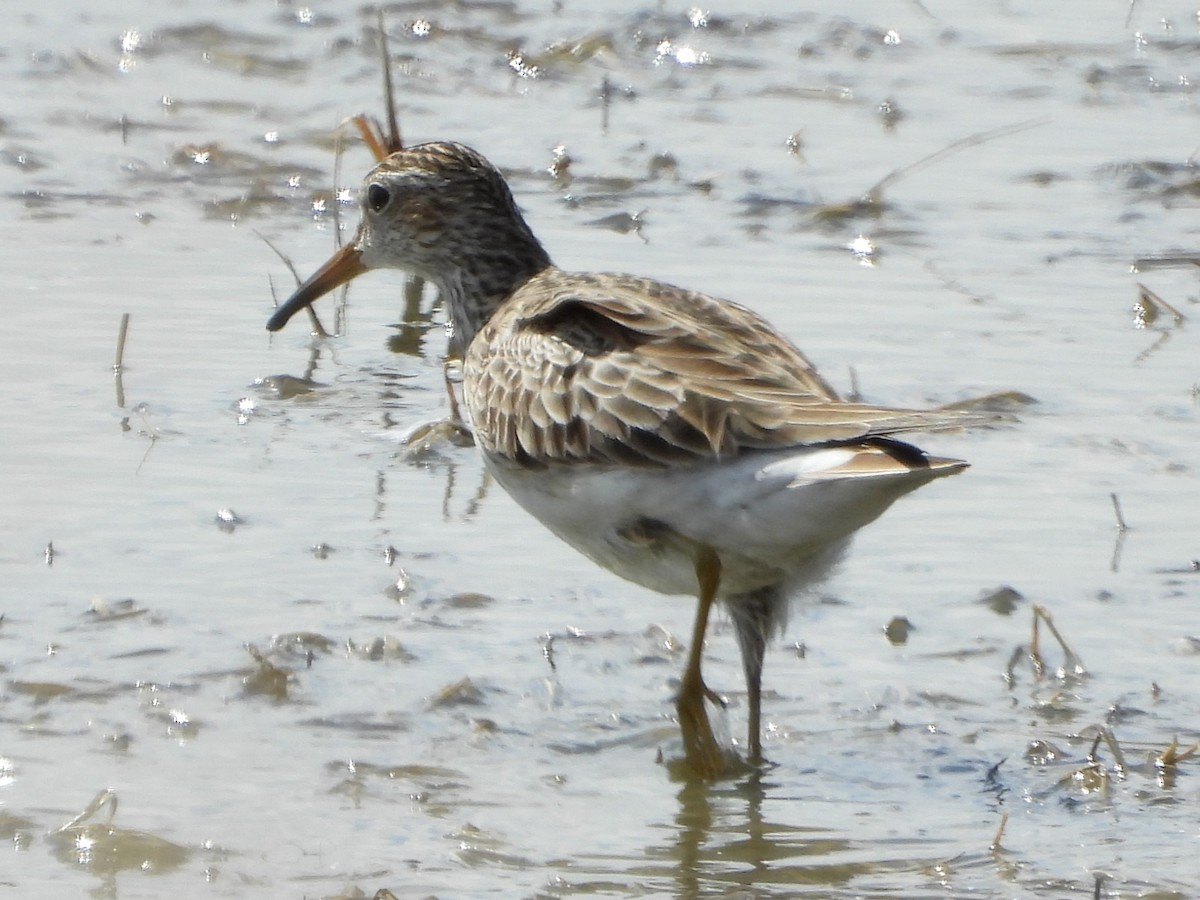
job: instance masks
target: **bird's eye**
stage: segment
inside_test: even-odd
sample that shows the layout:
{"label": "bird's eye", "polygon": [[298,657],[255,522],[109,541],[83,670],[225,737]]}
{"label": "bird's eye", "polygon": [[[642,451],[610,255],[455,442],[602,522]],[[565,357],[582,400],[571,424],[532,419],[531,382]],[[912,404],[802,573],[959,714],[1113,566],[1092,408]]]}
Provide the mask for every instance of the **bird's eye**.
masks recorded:
{"label": "bird's eye", "polygon": [[389,202],[391,195],[389,190],[381,184],[376,182],[369,185],[366,192],[366,197],[367,205],[372,212],[379,213]]}

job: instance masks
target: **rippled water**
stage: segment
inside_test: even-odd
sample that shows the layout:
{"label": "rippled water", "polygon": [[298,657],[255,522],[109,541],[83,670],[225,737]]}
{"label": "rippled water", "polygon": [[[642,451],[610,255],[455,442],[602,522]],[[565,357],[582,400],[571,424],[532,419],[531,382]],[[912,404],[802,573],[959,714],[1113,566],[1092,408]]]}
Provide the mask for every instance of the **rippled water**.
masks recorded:
{"label": "rippled water", "polygon": [[[1195,892],[1196,759],[1154,764],[1173,739],[1197,741],[1200,624],[1196,234],[1196,98],[1200,45],[1194,8],[1156,4],[840,4],[837,14],[775,2],[755,12],[617,3],[396,4],[386,11],[405,139],[453,138],[476,146],[506,171],[530,221],[560,266],[647,274],[752,304],[802,345],[836,385],[894,405],[940,404],[998,391],[1029,395],[1011,427],[921,439],[930,451],[970,459],[974,468],[906,499],[862,534],[838,575],[796,605],[788,636],[767,655],[767,772],[708,787],[682,776],[672,700],[693,602],[651,595],[597,569],[551,538],[485,479],[475,451],[433,424],[446,418],[441,307],[386,273],[359,280],[337,319],[340,336],[314,343],[297,324],[270,340],[262,326],[292,278],[269,242],[306,275],[333,250],[336,206],[350,226],[358,215],[349,194],[370,156],[352,141],[335,184],[333,131],[346,115],[383,112],[374,10],[221,0],[208,5],[53,1],[11,14],[0,60],[6,91],[0,114],[0,254],[6,276],[0,491],[0,883],[11,896],[186,897],[527,896],[1053,897],[1100,896],[1185,897]],[[725,623],[710,634],[706,676],[729,696],[729,730],[742,734],[741,669]],[[1067,658],[1042,632],[1048,671],[1039,679],[1026,658],[1034,603],[1046,606],[1088,673],[1056,672]],[[131,317],[121,378],[112,373],[122,313]]]}

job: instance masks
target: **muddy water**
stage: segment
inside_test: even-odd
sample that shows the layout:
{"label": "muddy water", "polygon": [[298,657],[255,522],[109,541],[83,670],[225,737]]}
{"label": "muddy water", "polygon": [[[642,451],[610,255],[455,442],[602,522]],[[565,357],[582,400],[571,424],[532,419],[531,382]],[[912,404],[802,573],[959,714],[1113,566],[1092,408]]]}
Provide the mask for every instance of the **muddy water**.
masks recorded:
{"label": "muddy water", "polygon": [[[403,127],[409,141],[447,137],[473,144],[505,169],[531,222],[561,266],[645,273],[752,304],[803,345],[838,386],[894,405],[946,403],[1000,390],[1027,394],[1011,427],[923,439],[927,448],[973,461],[968,474],[924,488],[862,534],[839,573],[795,607],[788,636],[767,657],[767,772],[709,788],[681,777],[671,700],[692,603],[650,595],[576,558],[485,481],[474,451],[435,426],[448,412],[442,380],[443,316],[433,296],[409,296],[398,274],[361,279],[337,319],[339,337],[313,342],[298,323],[270,340],[262,326],[291,277],[264,237],[307,273],[333,249],[336,206],[353,223],[352,187],[370,158],[352,144],[334,184],[332,131],[347,114],[382,111],[373,12],[326,5],[47,2],[11,16],[0,58],[0,251],[6,291],[0,406],[0,882],[7,896],[187,897],[520,896],[1092,896],[1191,896],[1197,883],[1195,758],[1156,767],[1156,753],[1200,738],[1200,574],[1195,265],[1132,264],[1195,251],[1197,26],[1192,7],[1157,4],[841,4],[837,15],[776,3],[751,13],[646,4],[400,4],[387,12]],[[730,631],[719,625],[708,646],[708,681],[728,692],[730,733],[742,733],[739,664]],[[1039,680],[1025,656],[1034,604],[1044,604],[1087,669],[1079,676],[1043,630],[1046,672]],[[121,378],[112,373],[121,314],[131,315]],[[905,642],[884,627],[898,616],[913,624]]]}

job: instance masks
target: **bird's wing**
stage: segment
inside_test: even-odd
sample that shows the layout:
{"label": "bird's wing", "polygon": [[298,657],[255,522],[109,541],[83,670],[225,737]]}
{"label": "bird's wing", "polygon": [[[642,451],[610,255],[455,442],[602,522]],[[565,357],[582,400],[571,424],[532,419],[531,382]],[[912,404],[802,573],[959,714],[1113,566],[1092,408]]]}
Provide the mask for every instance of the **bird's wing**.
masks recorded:
{"label": "bird's wing", "polygon": [[467,401],[479,444],[486,450],[526,465],[574,461],[653,467],[731,457],[746,450],[871,439],[909,431],[952,426],[963,414],[885,408],[841,401],[801,352],[755,313],[738,305],[653,281],[614,275],[572,275],[554,270],[536,277],[505,303],[472,341],[465,360]]}

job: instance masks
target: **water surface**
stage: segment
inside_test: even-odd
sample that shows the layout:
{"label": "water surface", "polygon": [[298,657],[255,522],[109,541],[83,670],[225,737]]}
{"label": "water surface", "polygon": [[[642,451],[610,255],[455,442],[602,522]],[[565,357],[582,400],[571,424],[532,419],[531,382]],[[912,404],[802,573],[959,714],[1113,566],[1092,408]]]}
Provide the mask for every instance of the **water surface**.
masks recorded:
{"label": "water surface", "polygon": [[[922,438],[930,451],[970,459],[973,469],[909,497],[862,534],[838,574],[796,605],[787,637],[767,655],[767,772],[707,788],[680,777],[672,700],[693,603],[651,595],[596,568],[550,537],[486,480],[473,447],[410,435],[445,416],[443,315],[433,296],[403,298],[403,277],[379,272],[355,283],[333,339],[314,342],[298,324],[270,339],[262,326],[292,278],[264,237],[307,274],[334,249],[336,205],[353,226],[352,188],[371,160],[352,142],[335,183],[333,131],[346,115],[382,112],[374,10],[285,4],[49,3],[14,15],[0,61],[7,93],[0,119],[0,258],[8,275],[0,453],[0,881],[14,896],[187,897],[445,896],[1044,897],[1105,896],[1189,897],[1197,881],[1195,759],[1154,766],[1169,743],[1197,740],[1198,517],[1196,267],[1133,264],[1195,251],[1197,33],[1194,9],[1157,4],[841,4],[837,13],[763,3],[756,12],[618,3],[398,4],[387,9],[403,130],[410,141],[450,137],[476,146],[505,170],[531,223],[560,266],[647,274],[749,303],[798,341],[837,386],[892,405],[942,404],[997,391],[1028,395],[1012,427]],[[1034,603],[1048,607],[1088,673],[1056,673],[1064,654],[1045,644],[1049,671],[1039,680],[1024,657]],[[720,622],[708,642],[707,680],[728,694],[730,733],[742,731],[741,670],[730,629]],[[121,379],[112,370],[121,314],[132,317]],[[890,643],[883,628],[901,615],[914,625],[905,643]],[[1176,310],[1137,311],[1140,283]],[[1129,530],[1118,534],[1114,493]]]}

